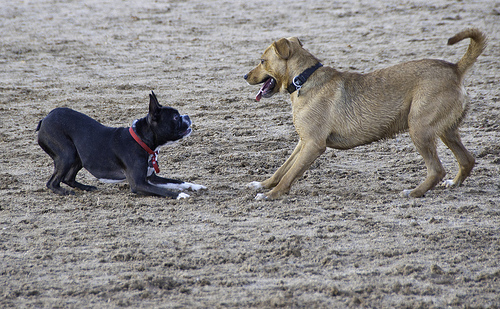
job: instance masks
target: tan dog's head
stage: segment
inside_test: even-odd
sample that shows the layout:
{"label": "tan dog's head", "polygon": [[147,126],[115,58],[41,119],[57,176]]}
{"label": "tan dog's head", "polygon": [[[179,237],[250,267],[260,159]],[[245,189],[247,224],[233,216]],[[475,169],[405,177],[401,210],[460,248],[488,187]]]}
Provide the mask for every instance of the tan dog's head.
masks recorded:
{"label": "tan dog's head", "polygon": [[267,99],[276,93],[287,88],[293,77],[290,77],[291,72],[290,67],[292,58],[296,58],[296,55],[301,54],[297,51],[305,51],[299,39],[295,37],[283,38],[274,42],[267,48],[261,57],[260,62],[254,69],[244,76],[245,80],[251,85],[264,83],[256,97],[257,102],[263,97]]}

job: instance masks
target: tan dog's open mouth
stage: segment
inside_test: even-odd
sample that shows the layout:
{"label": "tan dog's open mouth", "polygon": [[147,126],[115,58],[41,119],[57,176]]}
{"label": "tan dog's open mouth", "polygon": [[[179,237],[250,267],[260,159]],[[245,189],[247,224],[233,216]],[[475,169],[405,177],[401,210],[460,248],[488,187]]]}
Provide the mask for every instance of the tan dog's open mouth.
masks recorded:
{"label": "tan dog's open mouth", "polygon": [[267,98],[271,97],[274,93],[274,89],[276,85],[276,80],[272,77],[270,77],[266,80],[265,80],[263,85],[256,96],[256,101],[260,101],[260,100],[262,97]]}

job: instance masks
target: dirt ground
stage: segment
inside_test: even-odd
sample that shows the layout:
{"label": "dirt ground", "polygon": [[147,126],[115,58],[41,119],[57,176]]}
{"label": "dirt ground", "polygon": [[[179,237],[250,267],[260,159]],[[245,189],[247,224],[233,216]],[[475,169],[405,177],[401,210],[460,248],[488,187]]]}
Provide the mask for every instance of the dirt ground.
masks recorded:
{"label": "dirt ground", "polygon": [[[500,90],[500,3],[493,1],[395,1],[280,1],[134,1],[112,0],[67,1],[6,1],[0,7],[0,308],[52,308],[245,308],[249,307],[336,308],[355,307],[378,308],[500,308]],[[425,58],[439,58],[455,62],[464,54],[468,41],[447,47],[447,38],[472,25],[487,33],[490,44],[466,78],[471,109],[461,128],[464,143],[477,159],[477,165],[462,187],[451,189],[439,187],[420,199],[402,198],[400,192],[414,187],[425,178],[425,166],[407,135],[346,151],[328,150],[284,198],[274,201],[254,201],[256,191],[246,188],[246,183],[267,178],[285,161],[297,142],[288,95],[282,94],[255,102],[258,86],[249,86],[242,77],[257,63],[262,51],[275,39],[297,35],[308,49],[326,65],[355,72],[367,72],[404,61]],[[79,172],[80,181],[99,187],[97,192],[77,191],[75,196],[57,196],[44,187],[52,171],[52,162],[36,143],[35,125],[52,109],[63,105],[81,111],[109,126],[127,126],[147,113],[148,93],[154,89],[160,102],[192,116],[194,133],[174,147],[163,148],[159,158],[161,174],[208,186],[208,191],[191,192],[191,198],[181,201],[132,195],[127,184],[101,184],[86,171]],[[450,179],[458,170],[451,152],[440,144],[439,152]]]}

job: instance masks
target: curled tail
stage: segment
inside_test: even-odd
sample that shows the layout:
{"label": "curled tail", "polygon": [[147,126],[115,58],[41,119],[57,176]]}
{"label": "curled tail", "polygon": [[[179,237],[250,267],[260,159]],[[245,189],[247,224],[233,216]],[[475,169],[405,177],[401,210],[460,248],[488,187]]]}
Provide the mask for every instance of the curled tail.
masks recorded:
{"label": "curled tail", "polygon": [[483,51],[486,45],[486,37],[482,32],[477,29],[472,28],[463,31],[457,34],[448,40],[448,45],[452,45],[464,39],[468,38],[472,39],[465,54],[457,63],[457,68],[461,77],[467,72],[474,63],[478,57]]}

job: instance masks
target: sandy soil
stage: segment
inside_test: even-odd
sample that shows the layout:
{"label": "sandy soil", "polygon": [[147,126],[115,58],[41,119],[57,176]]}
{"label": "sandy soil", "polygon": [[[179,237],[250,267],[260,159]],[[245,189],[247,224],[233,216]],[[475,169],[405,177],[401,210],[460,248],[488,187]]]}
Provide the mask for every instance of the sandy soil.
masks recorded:
{"label": "sandy soil", "polygon": [[[366,1],[282,1],[282,5],[269,1],[133,1],[111,0],[67,1],[6,1],[0,7],[0,307],[74,308],[155,307],[245,308],[250,307],[338,308],[353,307],[384,308],[500,308],[500,119],[500,4],[495,1]],[[246,188],[248,182],[267,178],[281,165],[293,149],[298,138],[292,125],[289,98],[285,94],[255,103],[258,87],[247,85],[242,77],[256,64],[262,51],[275,39],[296,35],[324,64],[362,73],[412,59],[435,58],[458,61],[469,42],[447,47],[447,38],[472,25],[487,33],[490,44],[465,81],[472,107],[461,129],[464,142],[477,159],[477,166],[463,187],[453,189],[437,188],[421,199],[403,199],[398,193],[416,186],[425,176],[425,167],[407,135],[346,151],[327,151],[285,197],[276,201],[254,201],[255,192]],[[153,89],[161,102],[190,115],[195,123],[192,137],[160,153],[161,174],[208,186],[208,191],[193,193],[190,199],[180,201],[132,195],[127,184],[102,184],[83,171],[78,176],[83,182],[98,186],[98,192],[76,192],[76,196],[58,197],[44,186],[53,169],[51,159],[36,145],[36,123],[54,107],[67,106],[85,113],[110,126],[127,126],[147,113],[148,93]],[[458,166],[449,150],[440,144],[440,156],[451,178]]]}

